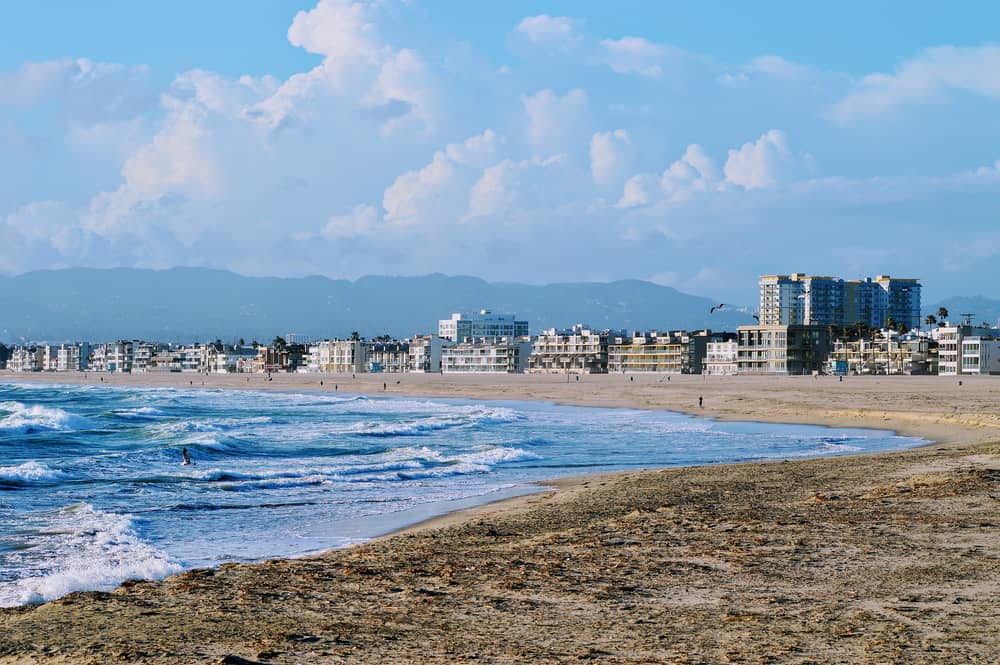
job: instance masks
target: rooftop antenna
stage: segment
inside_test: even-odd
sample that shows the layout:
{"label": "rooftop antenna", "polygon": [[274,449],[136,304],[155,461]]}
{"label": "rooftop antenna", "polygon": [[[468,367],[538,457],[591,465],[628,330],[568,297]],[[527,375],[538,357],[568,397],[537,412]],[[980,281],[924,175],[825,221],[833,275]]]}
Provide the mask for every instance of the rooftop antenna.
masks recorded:
{"label": "rooftop antenna", "polygon": [[964,324],[971,327],[974,313],[961,313],[961,315],[964,319]]}

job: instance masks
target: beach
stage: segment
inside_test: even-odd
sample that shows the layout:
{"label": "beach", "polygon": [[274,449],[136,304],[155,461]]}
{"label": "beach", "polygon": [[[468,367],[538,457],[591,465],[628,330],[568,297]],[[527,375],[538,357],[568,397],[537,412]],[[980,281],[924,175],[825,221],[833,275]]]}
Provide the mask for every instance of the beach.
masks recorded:
{"label": "beach", "polygon": [[368,543],[311,557],[192,571],[158,582],[129,582],[111,593],[77,593],[43,605],[0,610],[0,662],[138,662],[176,663],[421,662],[789,662],[996,662],[1000,636],[1000,379],[979,377],[831,377],[569,376],[469,376],[404,374],[314,375],[192,375],[0,374],[0,379],[117,385],[294,390],[480,399],[541,400],[567,404],[673,410],[711,418],[888,429],[929,440],[929,445],[904,452],[622,473],[554,481],[554,490],[450,514]]}

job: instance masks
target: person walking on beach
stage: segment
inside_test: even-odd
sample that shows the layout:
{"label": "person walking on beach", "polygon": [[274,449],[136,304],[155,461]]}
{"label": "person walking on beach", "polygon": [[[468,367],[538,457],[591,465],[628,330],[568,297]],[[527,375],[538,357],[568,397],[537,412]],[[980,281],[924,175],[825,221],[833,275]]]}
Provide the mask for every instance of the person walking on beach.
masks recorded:
{"label": "person walking on beach", "polygon": [[703,408],[703,397],[701,396],[699,396],[698,401],[699,407],[702,408]]}

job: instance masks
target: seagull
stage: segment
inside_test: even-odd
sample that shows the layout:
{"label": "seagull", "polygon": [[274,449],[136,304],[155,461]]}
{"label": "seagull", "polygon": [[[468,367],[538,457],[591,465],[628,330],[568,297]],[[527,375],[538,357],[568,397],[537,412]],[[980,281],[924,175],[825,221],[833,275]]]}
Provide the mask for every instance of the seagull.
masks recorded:
{"label": "seagull", "polygon": [[804,299],[812,293],[810,291],[806,291],[796,296],[797,299]]}
{"label": "seagull", "polygon": [[760,316],[757,314],[753,314],[752,316],[759,324],[760,320]]}
{"label": "seagull", "polygon": [[716,306],[713,306],[710,310],[710,314],[714,313],[716,310],[720,310],[726,307],[727,307],[727,305],[723,303]]}

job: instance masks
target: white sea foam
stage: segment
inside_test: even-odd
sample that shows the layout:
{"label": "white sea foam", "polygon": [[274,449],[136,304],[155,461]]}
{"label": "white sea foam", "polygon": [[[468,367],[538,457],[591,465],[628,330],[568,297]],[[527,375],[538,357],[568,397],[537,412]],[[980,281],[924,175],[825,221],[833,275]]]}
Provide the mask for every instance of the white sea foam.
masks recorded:
{"label": "white sea foam", "polygon": [[16,484],[58,480],[69,478],[69,474],[63,472],[33,461],[31,461],[15,466],[0,466],[0,484],[7,482]]}
{"label": "white sea foam", "polygon": [[120,409],[113,412],[121,417],[141,419],[159,417],[165,415],[162,411],[153,407],[135,407],[137,408]]}
{"label": "white sea foam", "polygon": [[0,402],[0,412],[8,413],[0,421],[0,433],[30,434],[35,432],[80,430],[92,427],[91,422],[86,418],[55,407],[47,407],[40,405],[29,405],[14,401]]}
{"label": "white sea foam", "polygon": [[162,551],[142,540],[136,532],[132,516],[100,511],[84,503],[62,509],[37,537],[42,546],[29,551],[45,551],[46,559],[30,561],[30,575],[0,585],[0,607],[43,602],[80,590],[110,590],[128,579],[160,579],[181,571],[181,566]]}

